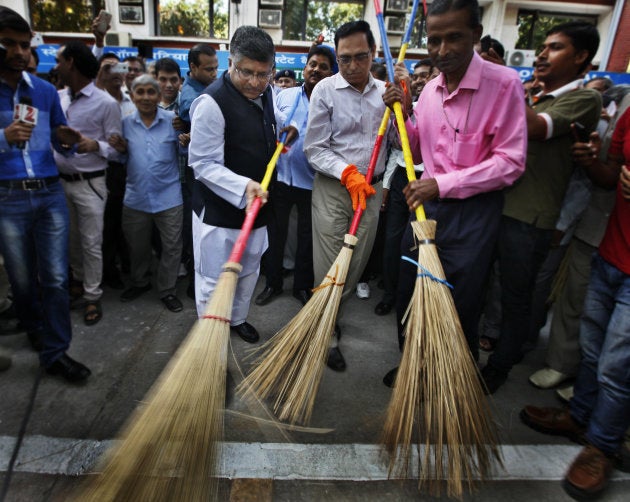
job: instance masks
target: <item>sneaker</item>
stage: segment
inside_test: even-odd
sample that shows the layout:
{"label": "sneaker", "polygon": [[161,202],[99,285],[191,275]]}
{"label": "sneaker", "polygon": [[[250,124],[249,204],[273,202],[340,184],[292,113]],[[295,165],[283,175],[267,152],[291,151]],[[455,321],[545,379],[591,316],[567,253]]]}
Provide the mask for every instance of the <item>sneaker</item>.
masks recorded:
{"label": "sneaker", "polygon": [[356,294],[359,299],[369,299],[370,295],[370,288],[368,283],[365,282],[361,282],[357,284],[356,290]]}
{"label": "sneaker", "polygon": [[570,379],[571,375],[564,374],[551,368],[544,368],[536,372],[529,377],[529,382],[534,386],[540,389],[548,389],[553,388]]}

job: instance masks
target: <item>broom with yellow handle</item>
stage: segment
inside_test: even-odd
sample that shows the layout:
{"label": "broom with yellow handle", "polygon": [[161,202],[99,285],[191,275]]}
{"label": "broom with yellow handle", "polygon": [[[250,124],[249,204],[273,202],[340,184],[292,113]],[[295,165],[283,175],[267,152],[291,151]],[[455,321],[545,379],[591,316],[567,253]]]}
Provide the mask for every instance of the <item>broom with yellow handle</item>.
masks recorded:
{"label": "broom with yellow handle", "polygon": [[[464,482],[471,489],[476,478],[485,479],[490,473],[493,458],[501,462],[496,429],[479,379],[477,366],[469,350],[435,245],[436,222],[427,219],[421,205],[416,211],[416,220],[411,223],[419,251],[415,289],[406,315],[404,351],[386,417],[382,440],[390,456],[390,473],[398,468],[405,472],[409,469],[413,439],[417,442],[419,453],[419,487],[427,482],[432,492],[439,493],[441,480],[446,480],[448,496],[462,497]],[[398,101],[394,106],[409,182],[415,180],[415,173],[401,105]],[[379,0],[374,0],[385,56],[390,74],[394,72],[392,60],[387,41]]]}
{"label": "broom with yellow handle", "polygon": [[[121,442],[108,453],[102,470],[75,500],[80,501],[90,500],[96,502],[119,501],[206,501],[217,498],[218,480],[215,474],[222,440],[227,366],[227,352],[230,330],[230,319],[236,287],[241,269],[240,261],[262,202],[258,196],[252,203],[228,260],[224,265],[212,297],[202,318],[197,321],[176,353],[147,395],[144,405],[134,413],[124,430]],[[261,186],[263,190],[267,190],[278,158],[283,149],[286,138],[285,132],[267,166]]]}

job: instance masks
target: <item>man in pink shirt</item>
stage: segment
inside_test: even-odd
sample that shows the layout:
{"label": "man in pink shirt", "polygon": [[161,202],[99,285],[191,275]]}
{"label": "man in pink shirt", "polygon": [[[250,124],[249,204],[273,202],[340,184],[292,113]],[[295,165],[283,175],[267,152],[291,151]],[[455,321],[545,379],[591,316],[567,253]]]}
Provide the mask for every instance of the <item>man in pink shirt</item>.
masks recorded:
{"label": "man in pink shirt", "polygon": [[[426,84],[413,113],[415,121],[406,120],[414,162],[424,161],[425,170],[421,179],[410,183],[403,191],[411,211],[423,203],[428,218],[437,220],[436,242],[447,279],[452,286],[455,304],[473,356],[478,357],[478,324],[483,302],[486,281],[492,259],[503,206],[503,188],[511,185],[524,172],[527,134],[522,86],[515,70],[484,61],[473,49],[482,34],[477,0],[436,0],[430,4],[427,19],[428,53],[442,74]],[[411,298],[416,276],[416,266],[406,261],[401,261],[397,308],[400,332],[402,328],[401,320]],[[402,255],[417,260],[417,250],[409,224],[401,245]],[[397,100],[406,101],[399,86],[391,85],[382,98],[390,106]],[[408,74],[402,64],[396,67],[398,80],[408,79]],[[389,372],[390,382],[395,373]]]}

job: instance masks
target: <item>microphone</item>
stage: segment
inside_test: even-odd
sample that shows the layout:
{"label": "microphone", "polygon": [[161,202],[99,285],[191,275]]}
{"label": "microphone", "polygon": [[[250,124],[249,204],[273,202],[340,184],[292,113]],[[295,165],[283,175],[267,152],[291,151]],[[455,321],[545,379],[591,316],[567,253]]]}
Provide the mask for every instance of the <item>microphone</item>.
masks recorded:
{"label": "microphone", "polygon": [[[38,109],[32,106],[32,99],[27,96],[21,96],[19,102],[19,104],[15,105],[13,118],[18,121],[36,126],[38,119]],[[26,145],[26,142],[19,142],[16,146],[20,149],[24,149]]]}

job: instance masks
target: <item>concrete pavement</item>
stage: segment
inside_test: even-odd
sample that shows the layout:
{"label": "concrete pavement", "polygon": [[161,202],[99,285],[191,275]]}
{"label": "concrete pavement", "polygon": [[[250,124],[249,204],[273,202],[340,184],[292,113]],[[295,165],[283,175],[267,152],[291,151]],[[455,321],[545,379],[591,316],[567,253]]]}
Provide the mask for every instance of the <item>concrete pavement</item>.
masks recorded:
{"label": "concrete pavement", "polygon": [[[385,373],[399,362],[393,313],[382,318],[372,313],[381,293],[372,280],[372,297],[368,300],[350,299],[340,323],[343,335],[340,345],[348,363],[347,372],[335,373],[326,368],[310,425],[319,431],[280,433],[276,428],[253,418],[264,416],[263,411],[235,397],[233,391],[248,363],[243,358],[252,346],[233,335],[231,340],[228,412],[226,416],[226,446],[223,453],[221,498],[227,500],[431,500],[425,491],[418,492],[416,479],[390,480],[377,444],[391,391],[380,382]],[[185,297],[186,281],[179,283],[179,291],[185,307],[182,313],[172,313],[165,309],[154,290],[129,304],[118,301],[119,291],[106,289],[103,301],[104,319],[93,327],[84,326],[80,312],[73,312],[74,338],[70,355],[89,366],[94,374],[84,386],[72,386],[46,375],[42,380],[6,501],[66,500],[95,463],[148,390],[195,321],[194,303]],[[506,385],[491,398],[506,460],[506,471],[496,470],[493,479],[464,500],[569,500],[560,487],[559,479],[580,448],[567,440],[539,434],[522,425],[517,415],[524,404],[557,405],[553,392],[537,390],[527,383],[527,377],[541,365],[544,352],[541,347],[528,354],[521,365],[514,369]],[[0,337],[0,344],[13,353],[13,367],[0,374],[0,471],[6,471],[37,371],[37,358],[23,333]],[[249,319],[266,341],[302,307],[292,296],[288,279],[284,294],[265,307],[252,305]],[[630,493],[630,475],[616,471],[611,486],[603,500],[627,500]]]}

